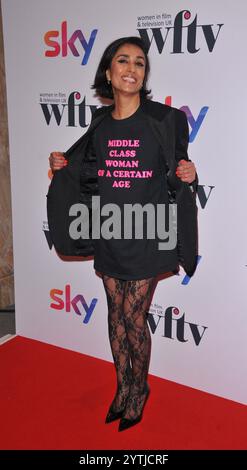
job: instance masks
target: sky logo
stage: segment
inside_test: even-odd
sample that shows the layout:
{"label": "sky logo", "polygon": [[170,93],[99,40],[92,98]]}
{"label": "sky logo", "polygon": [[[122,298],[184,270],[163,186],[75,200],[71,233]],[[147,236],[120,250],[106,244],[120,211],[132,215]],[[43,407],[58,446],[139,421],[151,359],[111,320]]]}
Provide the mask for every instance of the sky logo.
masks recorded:
{"label": "sky logo", "polygon": [[[45,57],[58,57],[61,53],[62,57],[67,57],[69,51],[76,57],[82,55],[81,47],[82,47],[84,55],[83,54],[81,65],[86,65],[90,56],[96,37],[98,31],[97,29],[93,29],[90,36],[87,41],[81,30],[75,30],[72,34],[68,40],[68,34],[67,21],[63,21],[61,25],[61,31],[55,30],[51,30],[45,33],[44,37],[44,41],[46,45],[50,48],[45,51]],[[80,44],[80,50],[77,49]]]}
{"label": "sky logo", "polygon": [[[198,118],[194,117],[189,107],[190,106],[185,105],[179,108],[179,109],[185,112],[186,116],[187,116],[188,122],[191,128],[191,131],[189,137],[189,142],[192,143],[195,139],[202,124],[208,111],[209,107],[206,106],[202,107],[197,117]],[[165,100],[165,104],[169,106],[172,106],[172,98],[171,96],[167,96]]]}
{"label": "sky logo", "polygon": [[65,285],[65,291],[58,289],[51,289],[50,294],[51,301],[50,306],[52,309],[59,310],[64,310],[69,313],[73,311],[78,315],[83,316],[81,315],[85,314],[83,321],[84,324],[87,324],[91,318],[93,312],[94,312],[98,299],[94,297],[88,305],[83,295],[78,294],[71,298],[71,285]]}
{"label": "sky logo", "polygon": [[[181,283],[182,285],[186,285],[190,282],[191,278],[191,277],[186,274],[183,279]],[[202,257],[199,254],[197,257],[197,265],[198,265]]]}
{"label": "sky logo", "polygon": [[192,130],[191,130],[189,138],[189,142],[191,143],[194,141],[197,134],[209,108],[206,106],[202,107],[197,118],[194,118],[193,114],[188,106],[183,106],[179,109],[183,111],[184,111],[187,117],[187,118]]}

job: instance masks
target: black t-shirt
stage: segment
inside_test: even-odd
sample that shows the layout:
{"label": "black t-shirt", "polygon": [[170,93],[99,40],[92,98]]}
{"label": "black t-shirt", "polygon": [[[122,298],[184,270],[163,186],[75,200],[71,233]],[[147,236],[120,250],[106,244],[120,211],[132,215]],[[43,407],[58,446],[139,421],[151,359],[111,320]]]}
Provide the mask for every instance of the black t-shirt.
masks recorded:
{"label": "black t-shirt", "polygon": [[[112,231],[115,238],[105,239],[105,234],[98,240],[94,240],[95,251],[94,260],[94,268],[98,271],[113,277],[128,280],[148,278],[164,272],[175,270],[178,264],[176,250],[158,250],[158,240],[156,228],[156,204],[168,204],[164,157],[162,156],[160,146],[150,128],[140,106],[137,111],[129,117],[121,120],[114,119],[110,113],[94,131],[93,144],[97,159],[98,179],[101,211],[106,204],[113,204],[105,214],[101,219],[101,223],[105,223],[106,232]],[[127,205],[139,204],[136,208],[135,216],[129,217],[129,211],[125,212]],[[148,218],[142,209],[146,204],[152,204]],[[123,238],[127,231],[129,239]],[[149,225],[149,233],[147,229]]]}

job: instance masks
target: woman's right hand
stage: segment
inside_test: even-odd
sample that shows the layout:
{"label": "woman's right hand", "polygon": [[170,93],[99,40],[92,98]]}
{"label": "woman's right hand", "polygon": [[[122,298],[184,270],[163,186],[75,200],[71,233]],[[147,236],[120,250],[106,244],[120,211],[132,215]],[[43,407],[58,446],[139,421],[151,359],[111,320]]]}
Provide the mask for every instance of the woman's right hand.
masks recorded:
{"label": "woman's right hand", "polygon": [[53,172],[62,168],[67,165],[68,162],[67,161],[65,158],[63,153],[61,152],[52,152],[49,157],[49,159],[50,167]]}

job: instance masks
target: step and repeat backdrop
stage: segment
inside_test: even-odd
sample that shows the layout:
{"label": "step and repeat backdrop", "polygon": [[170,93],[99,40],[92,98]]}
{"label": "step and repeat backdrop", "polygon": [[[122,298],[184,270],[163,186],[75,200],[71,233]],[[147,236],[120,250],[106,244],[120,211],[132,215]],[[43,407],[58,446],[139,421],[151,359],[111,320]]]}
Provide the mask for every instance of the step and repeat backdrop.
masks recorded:
{"label": "step and repeat backdrop", "polygon": [[247,72],[246,57],[247,5],[245,1],[210,0],[206,1],[137,0],[93,2],[77,0],[45,0],[41,2],[30,0],[2,0],[10,144],[14,247],[17,334],[107,360],[112,360],[107,331],[107,305],[102,282],[93,269],[93,260],[66,261],[59,258],[50,239],[46,211],[46,197],[51,177],[48,160],[51,151],[64,151],[87,130],[94,110],[101,105],[91,88],[98,63],[106,46],[119,37],[133,35],[142,37],[148,43],[151,68],[149,83],[153,99],[184,110],[188,119],[190,134],[189,156],[195,162],[199,177],[198,202],[200,235],[198,267],[193,279],[186,276],[182,269],[178,275],[159,280],[150,306],[149,321],[153,345],[150,372],[155,375],[246,404],[247,389],[246,356],[247,309],[246,292],[247,271],[246,226],[246,88]]}

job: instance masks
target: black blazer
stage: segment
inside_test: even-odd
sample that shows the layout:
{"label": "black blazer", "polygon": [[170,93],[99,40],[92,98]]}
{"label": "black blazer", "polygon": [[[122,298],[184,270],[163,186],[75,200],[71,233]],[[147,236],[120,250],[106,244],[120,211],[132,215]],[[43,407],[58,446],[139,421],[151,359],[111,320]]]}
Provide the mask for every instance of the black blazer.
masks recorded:
{"label": "black blazer", "polygon": [[[73,240],[69,234],[69,229],[72,219],[69,215],[69,208],[76,203],[82,203],[91,209],[91,197],[98,194],[98,187],[96,157],[91,149],[91,137],[94,130],[99,124],[113,109],[113,105],[97,109],[93,116],[91,124],[86,133],[67,150],[64,155],[68,161],[68,165],[55,173],[50,184],[47,196],[47,208],[48,222],[51,238],[57,252],[62,255],[71,256],[88,256],[94,254],[93,240],[89,239]],[[178,217],[178,243],[179,259],[188,275],[193,275],[196,266],[197,248],[197,210],[195,202],[195,195],[197,180],[191,185],[182,182],[174,175],[179,160],[183,159],[188,160],[187,152],[189,136],[187,119],[185,113],[177,109],[151,100],[143,99],[141,105],[145,115],[163,150],[164,159],[168,172],[168,178],[171,188],[175,189]]]}

